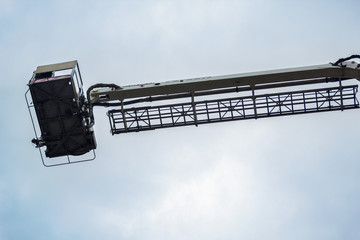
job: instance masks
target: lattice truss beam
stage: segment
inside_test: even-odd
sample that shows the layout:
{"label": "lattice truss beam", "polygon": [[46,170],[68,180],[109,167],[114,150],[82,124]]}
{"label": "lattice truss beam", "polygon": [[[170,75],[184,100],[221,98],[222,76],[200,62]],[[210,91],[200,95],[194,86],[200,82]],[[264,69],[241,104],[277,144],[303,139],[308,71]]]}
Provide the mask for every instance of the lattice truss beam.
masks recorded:
{"label": "lattice truss beam", "polygon": [[198,101],[192,96],[191,101],[180,103],[155,106],[124,108],[109,111],[108,113],[112,134],[116,134],[128,132],[134,132],[164,128],[191,125],[195,125],[218,122],[279,116],[308,113],[351,109],[360,107],[356,95],[358,89],[357,85],[343,86],[324,88],[319,89],[257,95],[252,91],[250,95],[241,97],[226,98],[213,100]]}

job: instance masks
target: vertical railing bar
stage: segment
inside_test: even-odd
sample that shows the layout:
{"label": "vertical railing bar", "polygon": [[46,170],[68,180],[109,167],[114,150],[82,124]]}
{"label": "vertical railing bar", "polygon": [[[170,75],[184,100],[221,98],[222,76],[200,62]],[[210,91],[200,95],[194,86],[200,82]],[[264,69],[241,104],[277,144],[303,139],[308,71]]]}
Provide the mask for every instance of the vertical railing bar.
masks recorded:
{"label": "vertical railing bar", "polygon": [[339,83],[340,95],[341,107],[341,111],[345,110],[344,109],[343,93],[343,88],[341,78],[339,78]]}
{"label": "vertical railing bar", "polygon": [[159,118],[160,122],[160,126],[163,127],[162,117],[161,114],[160,107],[158,107]]}
{"label": "vertical railing bar", "polygon": [[207,118],[209,123],[211,120],[210,119],[208,106],[208,102],[205,102],[206,110]]}
{"label": "vertical railing bar", "polygon": [[149,126],[150,130],[152,127],[150,118],[149,113],[149,109],[146,109],[147,116],[148,118]]}
{"label": "vertical railing bar", "polygon": [[172,122],[173,126],[175,126],[174,118],[172,108],[170,105],[170,110]]}
{"label": "vertical railing bar", "polygon": [[194,117],[195,126],[197,127],[198,126],[198,122],[196,109],[196,105],[194,99],[194,93],[193,91],[191,95],[192,105]]}
{"label": "vertical railing bar", "polygon": [[217,101],[218,109],[219,117],[220,121],[222,119],[220,107],[220,101]]}
{"label": "vertical railing bar", "polygon": [[121,100],[121,110],[123,121],[124,126],[125,130],[125,132],[128,132],[127,122],[126,119],[124,107],[123,100]]}
{"label": "vertical railing bar", "polygon": [[256,100],[254,86],[251,86],[252,90],[252,93],[253,107],[255,119],[257,119],[257,111]]}
{"label": "vertical railing bar", "polygon": [[281,105],[281,101],[280,94],[278,94],[278,103],[279,109],[279,113],[282,114]]}

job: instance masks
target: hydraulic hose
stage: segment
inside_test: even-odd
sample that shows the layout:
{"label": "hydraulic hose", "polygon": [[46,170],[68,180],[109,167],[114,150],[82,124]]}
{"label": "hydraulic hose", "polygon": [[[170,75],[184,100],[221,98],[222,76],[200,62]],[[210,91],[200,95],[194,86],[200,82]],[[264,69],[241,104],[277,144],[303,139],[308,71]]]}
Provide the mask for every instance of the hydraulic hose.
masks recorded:
{"label": "hydraulic hose", "polygon": [[90,123],[89,123],[87,127],[90,128],[95,124],[95,122],[93,114],[93,106],[95,106],[98,104],[92,104],[90,100],[90,93],[93,89],[100,88],[104,88],[108,87],[110,88],[117,89],[121,88],[121,87],[115,84],[109,84],[99,83],[94,85],[93,85],[89,87],[86,93],[87,99],[87,103],[86,105],[89,110]]}
{"label": "hydraulic hose", "polygon": [[339,66],[339,63],[341,66],[341,62],[342,63],[349,60],[356,58],[360,59],[360,55],[352,55],[350,56],[345,58],[341,58],[331,65],[335,66]]}

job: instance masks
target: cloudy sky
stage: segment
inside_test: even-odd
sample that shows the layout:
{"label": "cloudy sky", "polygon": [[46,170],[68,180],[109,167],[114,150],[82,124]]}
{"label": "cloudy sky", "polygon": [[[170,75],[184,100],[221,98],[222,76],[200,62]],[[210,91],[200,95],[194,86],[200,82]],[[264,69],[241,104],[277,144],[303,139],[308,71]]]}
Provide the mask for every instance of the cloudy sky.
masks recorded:
{"label": "cloudy sky", "polygon": [[95,129],[98,146],[96,161],[51,168],[43,166],[38,152],[30,142],[34,135],[24,96],[32,72],[37,66],[78,59],[85,87],[101,82],[122,85],[293,67],[333,62],[342,57],[360,53],[359,38],[359,1],[305,0],[300,1],[276,0],[217,0],[161,1],[121,0],[117,1],[69,0],[54,1],[0,0],[0,66],[1,74],[0,135],[0,239],[267,239],[360,239],[360,187],[359,126],[360,112],[357,110],[244,121],[160,130],[111,136],[105,110],[100,108],[95,111],[96,122]]}

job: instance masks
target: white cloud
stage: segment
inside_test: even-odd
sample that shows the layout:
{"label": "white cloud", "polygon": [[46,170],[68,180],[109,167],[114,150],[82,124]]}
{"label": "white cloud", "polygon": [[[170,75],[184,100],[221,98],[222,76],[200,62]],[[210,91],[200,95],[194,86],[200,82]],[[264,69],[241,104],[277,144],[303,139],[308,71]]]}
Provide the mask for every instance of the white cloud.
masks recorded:
{"label": "white cloud", "polygon": [[168,191],[155,208],[148,212],[149,220],[153,222],[161,222],[164,224],[176,225],[180,220],[180,225],[187,224],[190,226],[200,219],[208,221],[212,221],[224,214],[226,216],[232,213],[232,207],[241,207],[240,211],[247,211],[253,199],[253,177],[251,169],[233,160],[221,159],[205,171],[194,177],[185,181],[169,183]]}
{"label": "white cloud", "polygon": [[16,5],[15,0],[0,0],[0,19],[5,17],[9,16],[9,15],[14,13],[14,10]]}
{"label": "white cloud", "polygon": [[159,196],[157,201],[147,201],[145,198],[141,205],[133,209],[124,211],[122,206],[108,208],[104,206],[103,208],[97,209],[97,221],[101,228],[105,231],[113,230],[112,234],[128,238],[133,238],[140,239],[146,236],[148,239],[165,238],[172,238],[179,239],[185,236],[209,236],[209,229],[226,232],[234,227],[233,218],[240,215],[244,218],[248,218],[254,210],[254,189],[253,191],[254,180],[249,167],[238,163],[232,160],[221,159],[205,171],[196,176],[184,181],[171,180],[165,185],[167,186],[163,194]]}

